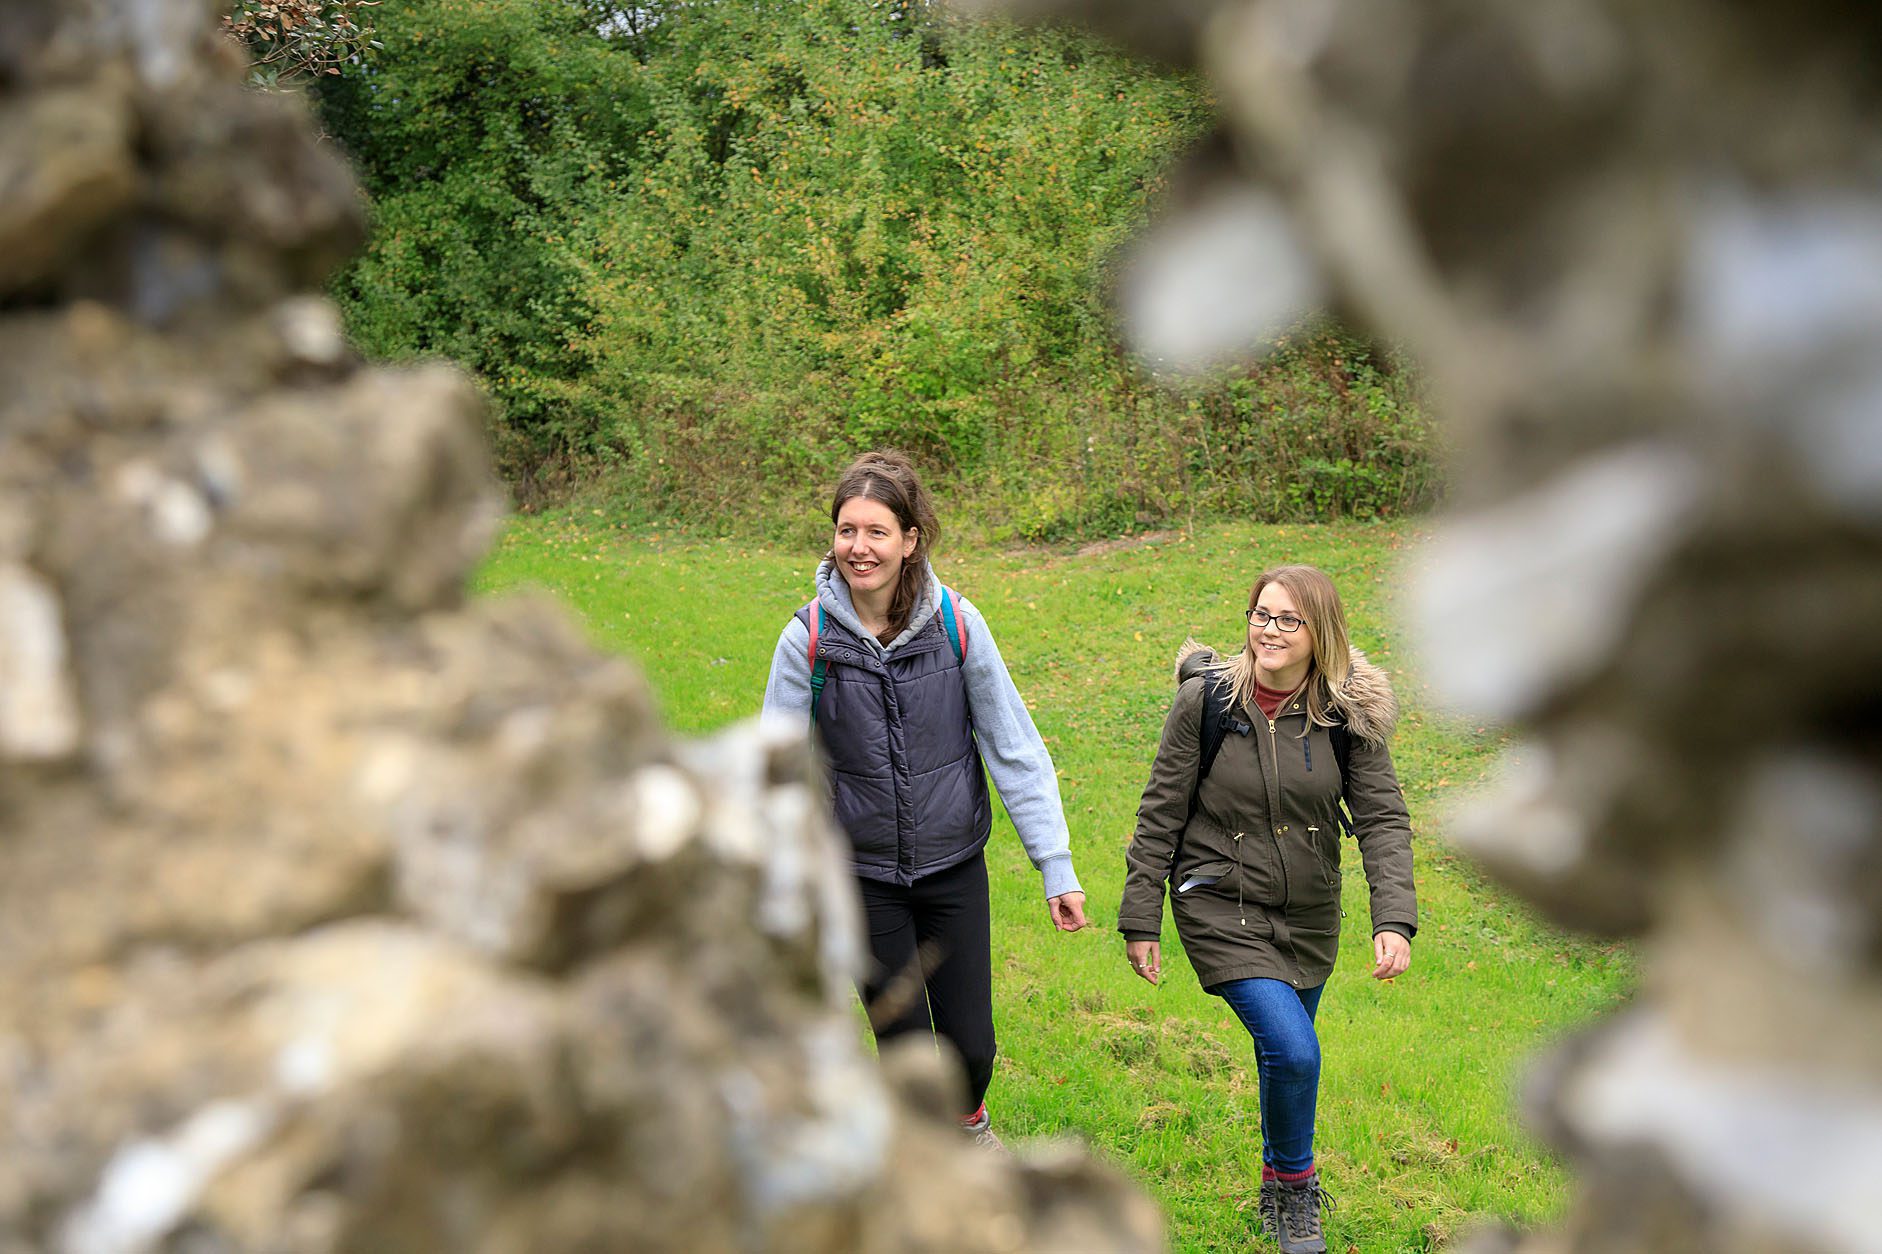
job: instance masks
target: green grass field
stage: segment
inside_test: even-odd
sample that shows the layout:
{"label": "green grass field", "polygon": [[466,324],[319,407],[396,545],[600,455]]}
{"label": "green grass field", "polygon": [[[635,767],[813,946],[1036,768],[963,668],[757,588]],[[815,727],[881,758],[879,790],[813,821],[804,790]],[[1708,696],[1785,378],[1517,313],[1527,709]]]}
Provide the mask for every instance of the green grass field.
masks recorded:
{"label": "green grass field", "polygon": [[[1173,688],[1170,659],[1185,636],[1235,648],[1249,584],[1263,566],[1301,560],[1328,569],[1342,589],[1358,645],[1393,673],[1404,710],[1393,751],[1414,820],[1422,921],[1411,972],[1390,984],[1371,981],[1364,876],[1346,875],[1346,936],[1319,1018],[1324,1058],[1316,1157],[1339,1206],[1328,1229],[1331,1250],[1396,1251],[1441,1249],[1476,1218],[1540,1224],[1558,1216],[1569,1198],[1567,1173],[1517,1125],[1512,1109],[1525,1058],[1554,1037],[1627,997],[1635,975],[1630,952],[1550,931],[1446,850],[1443,807],[1482,776],[1496,747],[1493,735],[1434,716],[1408,663],[1395,593],[1416,532],[1403,526],[1266,527],[1235,523],[1094,552],[943,551],[941,577],[981,608],[1055,758],[1093,927],[1068,937],[1049,930],[1037,876],[1002,814],[988,851],[993,887],[996,1013],[1002,1052],[989,1104],[1004,1137],[1074,1136],[1139,1180],[1166,1208],[1175,1250],[1229,1250],[1249,1244],[1260,1153],[1253,1047],[1224,1004],[1201,992],[1166,924],[1164,985],[1155,989],[1130,975],[1113,925],[1136,806]],[[480,593],[534,586],[549,590],[583,620],[597,645],[639,659],[673,728],[696,734],[757,713],[778,630],[809,597],[816,555],[626,530],[595,514],[513,519],[476,581]]]}

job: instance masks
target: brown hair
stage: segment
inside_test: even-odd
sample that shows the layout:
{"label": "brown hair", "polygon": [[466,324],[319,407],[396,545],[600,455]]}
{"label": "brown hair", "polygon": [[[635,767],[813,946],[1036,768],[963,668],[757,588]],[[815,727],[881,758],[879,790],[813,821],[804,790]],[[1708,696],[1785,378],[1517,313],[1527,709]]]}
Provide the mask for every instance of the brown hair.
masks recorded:
{"label": "brown hair", "polygon": [[[1257,578],[1249,594],[1248,609],[1254,609],[1263,590],[1271,583],[1279,585],[1289,593],[1311,634],[1313,649],[1305,690],[1311,722],[1326,726],[1338,721],[1333,711],[1335,695],[1352,671],[1349,634],[1337,588],[1323,570],[1307,565],[1288,565],[1265,571]],[[1231,679],[1234,706],[1254,704],[1256,679],[1255,652],[1247,646],[1245,637],[1243,651],[1215,664],[1216,669]]]}
{"label": "brown hair", "polygon": [[[881,637],[886,644],[905,630],[927,584],[929,558],[939,534],[939,524],[929,495],[922,486],[910,458],[897,450],[870,451],[856,458],[839,479],[834,490],[830,514],[833,527],[845,502],[859,498],[878,502],[891,510],[902,530],[916,530],[916,548],[904,562],[888,611],[888,625]],[[834,557],[833,549],[826,554],[826,560]]]}

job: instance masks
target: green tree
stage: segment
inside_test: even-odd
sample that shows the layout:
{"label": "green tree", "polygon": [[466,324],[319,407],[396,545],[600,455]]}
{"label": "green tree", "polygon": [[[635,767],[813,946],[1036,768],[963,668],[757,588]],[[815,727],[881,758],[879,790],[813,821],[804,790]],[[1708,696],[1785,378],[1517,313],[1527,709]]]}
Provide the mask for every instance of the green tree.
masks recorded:
{"label": "green tree", "polygon": [[1429,494],[1427,430],[1404,372],[1333,331],[1304,329],[1269,368],[1173,394],[1147,385],[1115,350],[1103,303],[1111,257],[1145,220],[1169,163],[1205,131],[1209,110],[1191,78],[1145,70],[1083,34],[963,20],[921,0],[408,0],[380,25],[385,51],[320,86],[325,122],[361,163],[377,222],[371,247],[334,285],[357,342],[376,357],[451,356],[475,369],[496,401],[498,452],[524,492],[543,479],[580,473],[639,513],[725,521],[776,515],[865,444],[898,444],[918,454],[957,499],[974,497],[992,527],[1030,538],[1123,528],[1203,510],[1283,516],[1396,512]]}
{"label": "green tree", "polygon": [[584,277],[600,221],[626,180],[650,117],[632,49],[597,36],[590,5],[529,0],[415,0],[382,32],[385,51],[368,65],[322,86],[323,119],[359,164],[372,202],[375,228],[371,247],[334,285],[352,333],[365,352],[384,357],[446,356],[468,365],[484,380],[497,404],[499,447],[510,470],[526,476],[547,459],[590,447],[599,410],[586,381],[592,367]]}

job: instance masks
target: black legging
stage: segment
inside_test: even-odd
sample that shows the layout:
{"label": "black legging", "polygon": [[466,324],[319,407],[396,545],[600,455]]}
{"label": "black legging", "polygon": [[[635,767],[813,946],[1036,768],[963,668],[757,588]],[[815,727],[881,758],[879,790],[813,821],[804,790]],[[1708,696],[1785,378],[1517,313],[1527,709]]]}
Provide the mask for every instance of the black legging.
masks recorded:
{"label": "black legging", "polygon": [[872,969],[861,991],[878,1042],[916,1031],[940,1035],[957,1050],[966,1068],[968,1103],[963,1114],[977,1111],[990,1084],[996,1051],[991,999],[990,912],[985,856],[978,853],[965,862],[904,887],[858,879],[869,932]]}

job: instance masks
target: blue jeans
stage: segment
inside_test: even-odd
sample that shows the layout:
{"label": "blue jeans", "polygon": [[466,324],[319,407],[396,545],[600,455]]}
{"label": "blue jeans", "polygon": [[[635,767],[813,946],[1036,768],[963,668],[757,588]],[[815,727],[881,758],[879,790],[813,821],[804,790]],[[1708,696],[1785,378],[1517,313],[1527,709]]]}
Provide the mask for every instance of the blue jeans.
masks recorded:
{"label": "blue jeans", "polygon": [[1313,1166],[1313,1142],[1321,1052],[1313,1021],[1325,984],[1301,991],[1278,979],[1246,978],[1213,985],[1208,991],[1225,999],[1253,1037],[1257,1057],[1263,1164],[1281,1173],[1302,1173]]}

